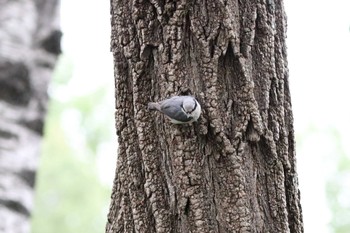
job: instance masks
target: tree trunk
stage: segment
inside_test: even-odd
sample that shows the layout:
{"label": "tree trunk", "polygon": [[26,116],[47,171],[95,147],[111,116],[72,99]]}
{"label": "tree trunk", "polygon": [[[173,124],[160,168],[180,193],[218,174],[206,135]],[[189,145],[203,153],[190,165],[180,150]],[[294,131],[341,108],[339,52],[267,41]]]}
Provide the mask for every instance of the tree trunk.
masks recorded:
{"label": "tree trunk", "polygon": [[[302,218],[296,168],[292,110],[288,84],[288,72],[285,40],[286,34],[286,19],[282,1],[223,1],[213,0],[201,1],[113,0],[111,4],[112,24],[112,50],[115,62],[116,100],[116,124],[119,143],[119,149],[116,174],[106,232],[277,232],[303,232]],[[147,111],[147,102],[156,101],[178,94],[191,94],[197,97],[203,108],[203,113],[199,121],[191,125],[176,125],[169,123],[161,114]]]}
{"label": "tree trunk", "polygon": [[61,33],[58,27],[58,0],[33,0],[7,1],[0,1],[0,232],[12,233],[29,232],[30,228],[29,220],[33,205],[34,182],[40,151],[40,144],[43,132],[43,124],[48,100],[47,89],[60,49],[60,43]]}

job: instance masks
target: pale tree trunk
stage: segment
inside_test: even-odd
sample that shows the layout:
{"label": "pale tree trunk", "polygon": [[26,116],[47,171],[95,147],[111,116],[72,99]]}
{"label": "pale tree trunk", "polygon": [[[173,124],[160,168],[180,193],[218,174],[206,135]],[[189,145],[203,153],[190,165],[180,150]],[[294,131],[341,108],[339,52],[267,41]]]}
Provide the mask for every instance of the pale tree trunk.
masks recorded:
{"label": "pale tree trunk", "polygon": [[0,0],[0,232],[13,233],[30,232],[30,216],[33,206],[34,183],[40,151],[40,144],[43,132],[43,126],[48,100],[47,89],[60,49],[60,43],[61,33],[58,26],[58,0]]}
{"label": "pale tree trunk", "polygon": [[[218,0],[196,1],[145,1],[113,0],[111,4],[112,24],[112,50],[115,62],[116,96],[116,122],[119,145],[117,168],[106,232],[277,232],[303,232],[303,227],[296,169],[292,110],[288,84],[288,74],[285,38],[286,34],[286,19],[282,1],[222,1]],[[172,125],[161,114],[147,111],[147,102],[160,100],[181,93],[189,93],[197,97],[203,107],[203,113],[199,121],[191,125]]]}

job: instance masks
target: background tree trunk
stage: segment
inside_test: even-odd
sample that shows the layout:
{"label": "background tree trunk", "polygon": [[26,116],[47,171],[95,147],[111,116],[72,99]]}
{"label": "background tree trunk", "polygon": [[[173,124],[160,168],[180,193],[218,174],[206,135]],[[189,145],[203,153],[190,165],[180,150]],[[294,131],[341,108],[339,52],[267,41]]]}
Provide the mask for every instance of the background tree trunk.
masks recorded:
{"label": "background tree trunk", "polygon": [[[198,1],[145,1],[113,0],[111,4],[112,24],[112,49],[115,61],[116,99],[116,122],[119,145],[117,168],[106,232],[113,232],[303,232],[303,228],[295,160],[293,121],[288,83],[288,74],[285,39],[286,35],[286,20],[282,1],[220,1],[216,0]],[[160,114],[147,111],[147,102],[160,100],[178,93],[195,95],[203,107],[203,114],[198,122],[191,125],[172,125]]]}
{"label": "background tree trunk", "polygon": [[48,100],[47,89],[60,49],[60,43],[61,33],[58,26],[58,0],[25,0],[15,1],[1,0],[0,5],[0,232],[30,232],[29,218],[33,207],[34,182],[40,151],[40,144],[43,132],[43,124]]}

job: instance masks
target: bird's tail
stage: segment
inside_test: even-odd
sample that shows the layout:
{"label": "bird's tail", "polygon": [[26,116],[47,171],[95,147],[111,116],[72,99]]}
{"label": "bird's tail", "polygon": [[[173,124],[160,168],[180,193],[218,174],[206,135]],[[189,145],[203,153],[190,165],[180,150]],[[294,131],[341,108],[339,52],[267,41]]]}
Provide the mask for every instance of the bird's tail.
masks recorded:
{"label": "bird's tail", "polygon": [[160,111],[160,104],[156,102],[151,102],[149,103],[148,104],[148,110],[156,110]]}

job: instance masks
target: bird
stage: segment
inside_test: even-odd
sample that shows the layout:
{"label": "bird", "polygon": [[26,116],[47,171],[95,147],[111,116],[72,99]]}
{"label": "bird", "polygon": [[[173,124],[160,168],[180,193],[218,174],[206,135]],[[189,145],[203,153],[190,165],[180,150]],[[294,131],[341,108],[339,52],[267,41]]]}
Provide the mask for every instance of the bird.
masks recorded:
{"label": "bird", "polygon": [[163,100],[159,102],[152,102],[148,103],[148,110],[156,110],[164,114],[169,118],[171,123],[176,124],[186,124],[191,123],[198,120],[200,116],[201,112],[201,107],[198,101],[192,96],[184,95],[186,96],[174,96],[170,98]]}

